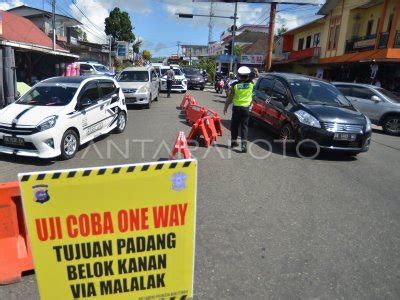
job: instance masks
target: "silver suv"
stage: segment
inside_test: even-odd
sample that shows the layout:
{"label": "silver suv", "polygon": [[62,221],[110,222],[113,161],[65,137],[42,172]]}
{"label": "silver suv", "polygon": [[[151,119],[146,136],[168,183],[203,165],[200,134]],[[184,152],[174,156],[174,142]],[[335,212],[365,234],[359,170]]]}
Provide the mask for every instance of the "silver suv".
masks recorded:
{"label": "silver suv", "polygon": [[373,124],[381,126],[386,133],[394,135],[400,135],[400,97],[382,88],[371,85],[354,83],[334,82],[333,84],[344,94],[355,107],[369,118]]}

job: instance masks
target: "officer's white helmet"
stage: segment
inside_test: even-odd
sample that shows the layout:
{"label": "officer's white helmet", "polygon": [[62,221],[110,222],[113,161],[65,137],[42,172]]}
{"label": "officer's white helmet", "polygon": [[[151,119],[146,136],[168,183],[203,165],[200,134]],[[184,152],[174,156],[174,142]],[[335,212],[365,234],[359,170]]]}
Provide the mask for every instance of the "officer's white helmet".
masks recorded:
{"label": "officer's white helmet", "polygon": [[241,75],[249,75],[251,72],[250,68],[246,67],[247,66],[243,66],[238,69],[238,74]]}

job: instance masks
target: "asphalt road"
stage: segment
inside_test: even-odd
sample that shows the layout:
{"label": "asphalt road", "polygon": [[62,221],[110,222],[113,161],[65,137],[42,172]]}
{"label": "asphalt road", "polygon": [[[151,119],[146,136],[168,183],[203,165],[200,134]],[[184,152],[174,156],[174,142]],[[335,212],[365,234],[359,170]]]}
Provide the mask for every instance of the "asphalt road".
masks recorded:
{"label": "asphalt road", "polygon": [[[192,152],[199,160],[199,171],[196,260],[195,279],[195,299],[400,299],[400,138],[385,135],[379,130],[374,130],[371,150],[354,158],[334,153],[324,153],[314,160],[302,159],[292,154],[284,156],[280,147],[269,149],[260,138],[271,142],[275,137],[260,127],[252,128],[250,134],[250,153],[242,154],[228,150],[226,146],[229,135],[229,119],[222,116],[223,98],[213,93],[193,91],[197,101],[219,112],[223,118],[224,136],[218,140],[217,146],[210,149],[192,147]],[[15,180],[19,172],[152,161],[168,157],[167,145],[171,147],[179,130],[190,131],[177,108],[182,98],[182,94],[175,94],[170,100],[161,95],[159,103],[154,103],[151,110],[139,109],[130,109],[127,130],[122,134],[105,137],[82,149],[73,160],[53,162],[0,156],[0,182]],[[0,299],[39,299],[34,273],[23,277],[22,283],[0,287]]]}

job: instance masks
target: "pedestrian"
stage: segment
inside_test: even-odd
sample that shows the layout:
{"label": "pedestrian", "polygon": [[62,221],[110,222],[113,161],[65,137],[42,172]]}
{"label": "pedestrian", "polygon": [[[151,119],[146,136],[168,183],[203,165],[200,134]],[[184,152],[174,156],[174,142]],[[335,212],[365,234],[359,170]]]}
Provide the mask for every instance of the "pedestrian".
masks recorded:
{"label": "pedestrian", "polygon": [[175,76],[173,68],[173,66],[170,66],[170,69],[166,72],[167,80],[167,97],[170,98],[171,88],[172,90],[172,85],[175,80]]}
{"label": "pedestrian", "polygon": [[239,146],[237,141],[238,137],[239,129],[240,127],[241,145],[241,149],[243,153],[247,153],[247,138],[248,132],[249,110],[252,101],[253,89],[254,85],[250,77],[251,70],[247,67],[243,66],[238,69],[238,74],[239,80],[232,85],[232,91],[229,95],[225,103],[224,114],[226,115],[229,105],[233,102],[233,107],[231,123],[231,143],[230,147],[234,148]]}

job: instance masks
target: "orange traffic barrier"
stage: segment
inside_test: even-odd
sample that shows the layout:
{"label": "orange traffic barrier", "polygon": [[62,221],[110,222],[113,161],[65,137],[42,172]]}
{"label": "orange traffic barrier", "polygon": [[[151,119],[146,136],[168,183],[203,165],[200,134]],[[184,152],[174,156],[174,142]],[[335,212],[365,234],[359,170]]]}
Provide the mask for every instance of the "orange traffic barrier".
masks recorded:
{"label": "orange traffic barrier", "polygon": [[206,116],[201,119],[204,124],[206,130],[210,140],[210,143],[217,140],[218,134],[215,127],[214,121],[210,116]]}
{"label": "orange traffic barrier", "polygon": [[200,119],[203,117],[206,111],[204,107],[200,105],[196,104],[192,105],[189,105],[187,109],[186,110],[186,119],[190,126],[194,124]]}
{"label": "orange traffic barrier", "polygon": [[194,98],[189,93],[185,93],[183,97],[182,101],[180,105],[180,108],[184,111],[191,105],[197,104]]}
{"label": "orange traffic barrier", "polygon": [[191,105],[195,105],[197,104],[196,100],[192,97],[190,97],[188,101],[187,101],[185,105],[182,109],[185,113],[187,111],[188,107],[193,106]]}
{"label": "orange traffic barrier", "polygon": [[186,138],[186,137],[183,131],[180,131],[177,138],[173,149],[170,155],[170,160],[175,159],[175,157],[178,153],[182,154],[185,159],[187,159],[191,158],[191,154],[189,150],[188,145]]}
{"label": "orange traffic barrier", "polygon": [[8,284],[21,281],[21,276],[22,272],[32,270],[34,269],[24,218],[19,187],[18,182],[0,183],[0,284]]}
{"label": "orange traffic barrier", "polygon": [[182,110],[185,106],[186,108],[187,103],[190,99],[191,98],[190,94],[186,92],[183,97],[182,101],[180,105],[180,107]]}
{"label": "orange traffic barrier", "polygon": [[219,136],[222,136],[223,132],[221,121],[221,120],[217,112],[213,111],[209,109],[207,109],[206,115],[210,116],[213,119],[216,131]]}
{"label": "orange traffic barrier", "polygon": [[208,148],[211,145],[212,139],[209,135],[209,133],[206,128],[206,124],[204,123],[203,119],[199,119],[196,123],[194,123],[188,136],[188,140],[196,140],[201,139],[204,141],[204,145]]}

